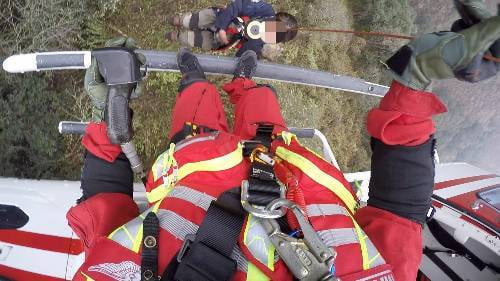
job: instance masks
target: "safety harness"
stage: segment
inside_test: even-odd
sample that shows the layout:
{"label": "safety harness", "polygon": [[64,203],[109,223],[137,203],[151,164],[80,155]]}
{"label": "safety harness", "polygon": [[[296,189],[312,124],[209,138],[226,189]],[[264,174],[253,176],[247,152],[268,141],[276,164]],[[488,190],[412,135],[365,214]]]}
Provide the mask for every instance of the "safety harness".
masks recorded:
{"label": "safety harness", "polygon": [[223,281],[230,280],[235,272],[237,267],[236,261],[230,257],[234,249],[243,224],[245,213],[240,204],[237,190],[231,190],[223,193],[216,201],[213,201],[208,209],[205,217],[196,234],[187,236],[176,258],[172,260],[163,275],[161,281],[183,281],[198,280]]}
{"label": "safety harness", "polygon": [[[158,276],[158,248],[159,220],[154,212],[150,212],[144,220],[143,249],[141,257],[141,281],[185,281],[194,280],[221,281],[230,280],[236,271],[236,261],[230,257],[235,247],[247,213],[257,218],[263,226],[271,242],[297,279],[302,280],[334,280],[331,273],[331,266],[336,254],[324,244],[307,220],[298,206],[285,198],[286,187],[279,184],[273,169],[275,161],[269,152],[273,138],[273,125],[260,124],[257,129],[255,138],[244,143],[243,155],[250,158],[251,165],[248,180],[243,181],[241,188],[237,188],[224,192],[216,201],[212,201],[206,213],[205,217],[196,234],[186,236],[183,244],[175,258],[171,261],[159,280]],[[275,220],[283,217],[286,213],[286,208],[290,209],[294,214],[303,233],[304,239],[293,238],[281,232],[284,221]],[[209,132],[214,131],[187,123],[182,130],[171,139],[174,143],[201,132]]]}
{"label": "safety harness", "polygon": [[[185,139],[171,144],[168,150],[157,158],[149,174],[146,196],[152,206],[136,218],[113,231],[108,237],[113,243],[101,242],[109,246],[118,244],[130,250],[140,266],[129,260],[119,264],[96,255],[87,260],[89,266],[80,273],[89,280],[91,275],[117,270],[116,266],[128,266],[143,281],[223,280],[236,279],[256,280],[285,279],[292,273],[296,280],[336,280],[334,276],[341,276],[343,280],[356,280],[362,277],[368,280],[379,280],[381,276],[392,276],[391,271],[373,244],[355,221],[353,217],[357,202],[340,173],[320,157],[300,145],[293,134],[286,132],[273,135],[273,125],[258,125],[255,139],[243,141],[232,135],[186,124],[184,134]],[[344,261],[336,260],[337,251],[354,264],[355,272],[345,266]],[[323,192],[331,199],[326,204],[321,200],[314,200],[315,192]],[[204,180],[211,189],[202,189]],[[250,171],[245,161],[245,156],[250,162]],[[169,244],[184,240],[182,245]],[[165,272],[158,272],[159,267],[165,268]],[[311,192],[301,194],[303,188]]]}
{"label": "safety harness", "polygon": [[264,28],[263,27],[264,22],[275,19],[275,17],[262,17],[252,18],[244,16],[235,18],[231,22],[231,24],[227,30],[226,29],[227,34],[231,36],[229,44],[223,45],[216,49],[217,51],[221,51],[233,48],[237,48],[241,47],[246,40],[261,40],[263,33]]}

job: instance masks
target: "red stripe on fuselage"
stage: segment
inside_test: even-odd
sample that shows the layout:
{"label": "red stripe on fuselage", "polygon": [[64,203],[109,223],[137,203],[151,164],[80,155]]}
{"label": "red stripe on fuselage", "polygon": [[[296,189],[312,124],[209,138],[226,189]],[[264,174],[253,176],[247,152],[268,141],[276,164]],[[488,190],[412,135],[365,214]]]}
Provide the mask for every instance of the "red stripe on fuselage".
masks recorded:
{"label": "red stripe on fuselage", "polygon": [[22,270],[17,269],[1,265],[0,264],[0,279],[2,278],[1,277],[8,278],[12,280],[27,280],[48,281],[64,281],[65,279],[58,278],[39,274]]}
{"label": "red stripe on fuselage", "polygon": [[458,185],[477,181],[491,178],[498,177],[499,176],[494,174],[491,174],[487,175],[475,176],[463,178],[451,180],[440,182],[435,184],[434,190],[437,190],[449,187]]}
{"label": "red stripe on fuselage", "polygon": [[481,203],[481,207],[477,208],[476,210],[472,209],[472,206],[479,198],[477,194],[483,191],[488,190],[497,185],[492,185],[494,186],[485,187],[475,191],[463,194],[453,197],[446,199],[450,202],[462,208],[468,212],[475,215],[491,224],[497,228],[500,228],[500,218],[497,211],[492,207],[485,203]]}
{"label": "red stripe on fuselage", "polygon": [[17,245],[43,250],[62,253],[67,253],[73,255],[78,255],[83,252],[83,249],[80,240],[63,237],[49,235],[36,233],[17,230],[0,230],[0,241]]}

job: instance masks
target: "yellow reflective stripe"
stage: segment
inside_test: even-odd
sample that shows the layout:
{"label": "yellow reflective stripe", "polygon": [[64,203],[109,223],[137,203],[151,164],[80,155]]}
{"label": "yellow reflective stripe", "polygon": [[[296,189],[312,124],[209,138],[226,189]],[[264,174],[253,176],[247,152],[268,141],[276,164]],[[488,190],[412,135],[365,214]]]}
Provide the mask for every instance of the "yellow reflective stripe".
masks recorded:
{"label": "yellow reflective stripe", "polygon": [[316,182],[326,187],[338,196],[344,203],[348,208],[353,215],[356,209],[357,202],[352,194],[345,188],[343,184],[333,177],[329,175],[320,169],[309,160],[304,157],[289,150],[281,146],[277,148],[276,153],[279,157],[297,167],[310,178]]}
{"label": "yellow reflective stripe", "polygon": [[117,228],[107,236],[109,237],[107,238],[112,239],[116,232],[120,230],[121,227],[119,227]]}
{"label": "yellow reflective stripe", "polygon": [[268,265],[267,265],[270,270],[274,271],[274,262],[275,254],[274,256],[275,250],[275,249],[274,245],[271,244],[268,250]]}
{"label": "yellow reflective stripe", "polygon": [[370,267],[372,263],[380,256],[381,256],[380,253],[377,253],[374,257],[370,259],[368,264],[369,264]]}
{"label": "yellow reflective stripe", "polygon": [[248,265],[247,272],[247,276],[246,280],[249,281],[267,281],[271,279],[265,275],[261,270],[256,267],[253,263],[249,262]]}
{"label": "yellow reflective stripe", "polygon": [[169,156],[168,160],[167,165],[175,165],[177,164],[175,159],[174,156],[175,148],[175,144],[173,143],[171,143],[168,152],[168,156]]}
{"label": "yellow reflective stripe", "polygon": [[352,216],[350,215],[351,220],[352,220],[355,227],[356,233],[357,234],[361,250],[363,271],[364,270],[368,270],[370,267],[370,263],[371,263],[368,256],[368,251],[365,239],[366,240],[369,236],[364,235],[362,230],[361,228]]}
{"label": "yellow reflective stripe", "polygon": [[282,131],[284,132],[281,132],[281,136],[283,140],[283,141],[286,145],[290,145],[293,138],[297,139],[295,134],[285,131]]}
{"label": "yellow reflective stripe", "polygon": [[173,185],[171,184],[163,184],[155,188],[149,192],[146,192],[146,196],[148,200],[150,203],[156,202],[166,197],[171,190],[173,189]]}
{"label": "yellow reflective stripe", "polygon": [[140,226],[137,234],[134,240],[133,241],[133,246],[131,250],[135,252],[136,253],[138,253],[141,246],[142,239],[143,235],[143,224],[140,225],[142,226]]}
{"label": "yellow reflective stripe", "polygon": [[79,272],[86,278],[86,281],[96,281],[84,273],[83,272]]}
{"label": "yellow reflective stripe", "polygon": [[242,145],[238,143],[238,146],[236,150],[230,153],[220,157],[208,160],[198,162],[188,163],[179,168],[178,175],[178,181],[191,174],[195,172],[204,171],[220,171],[229,169],[235,166],[240,163],[243,159]]}
{"label": "yellow reflective stripe", "polygon": [[130,239],[133,243],[134,239],[126,227],[127,226],[121,226],[121,227],[129,239]]}
{"label": "yellow reflective stripe", "polygon": [[158,156],[153,165],[151,169],[153,176],[153,180],[155,181],[160,177],[167,173],[170,168],[171,167],[176,164],[175,158],[173,156],[175,149],[175,144],[171,143],[169,149]]}
{"label": "yellow reflective stripe", "polygon": [[[146,193],[147,198],[150,203],[158,201],[166,197],[171,190],[173,189],[173,185],[187,176],[193,173],[203,171],[220,171],[229,169],[239,164],[243,159],[242,145],[238,144],[237,150],[223,156],[208,160],[198,162],[188,163],[179,168],[177,172],[177,176],[174,180],[170,180],[166,183],[157,187],[151,191]],[[170,176],[167,177],[170,179]]]}
{"label": "yellow reflective stripe", "polygon": [[[270,270],[274,271],[274,267],[275,249],[274,245],[269,241],[269,245],[266,246],[266,242],[265,242],[263,237],[254,234],[248,242],[249,236],[248,232],[252,229],[255,225],[259,223],[255,217],[250,214],[248,214],[247,222],[245,227],[243,239],[244,243],[257,260],[264,264],[264,262],[260,260],[263,257],[257,252],[258,258],[253,251],[255,250],[254,242],[260,242],[265,246],[263,247],[266,252],[267,257],[266,258],[267,264],[265,264]],[[262,248],[258,249],[262,251]]]}
{"label": "yellow reflective stripe", "polygon": [[[133,241],[133,245],[131,250],[137,253],[139,252],[142,243],[143,233],[143,225],[142,223],[138,230],[137,234],[134,240]],[[156,202],[155,205],[153,207],[152,212],[157,213],[161,203],[162,203],[163,200]]]}
{"label": "yellow reflective stripe", "polygon": [[247,242],[246,244],[248,232],[250,228],[250,220],[252,219],[252,215],[250,214],[248,214],[247,222],[245,227],[243,240],[245,245],[247,245]]}
{"label": "yellow reflective stripe", "polygon": [[156,203],[155,204],[153,207],[152,212],[154,212],[156,214],[158,212],[160,205],[161,204],[163,200],[159,201]]}
{"label": "yellow reflective stripe", "polygon": [[[141,246],[143,234],[143,224],[141,223],[135,237],[133,237],[126,227],[128,225],[126,224],[121,226],[117,228],[106,237],[112,240],[113,240],[114,235],[119,231],[123,231],[132,243],[132,248],[131,250],[137,253],[138,253]],[[160,200],[153,205],[152,212],[157,213],[161,204],[164,200]],[[139,217],[143,219],[144,221],[145,217],[143,214],[139,214],[138,218]]]}

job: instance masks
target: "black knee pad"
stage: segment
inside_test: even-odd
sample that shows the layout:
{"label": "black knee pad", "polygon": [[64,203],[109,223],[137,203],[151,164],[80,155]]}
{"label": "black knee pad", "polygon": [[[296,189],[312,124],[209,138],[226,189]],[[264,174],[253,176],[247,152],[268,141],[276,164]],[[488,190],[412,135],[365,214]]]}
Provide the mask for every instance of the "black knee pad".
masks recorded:
{"label": "black knee pad", "polygon": [[435,168],[434,159],[435,140],[432,138],[423,144],[414,147],[386,145],[379,140],[372,138],[371,145],[373,151],[368,205],[389,211],[400,216],[423,224],[431,205],[431,197],[434,185]]}

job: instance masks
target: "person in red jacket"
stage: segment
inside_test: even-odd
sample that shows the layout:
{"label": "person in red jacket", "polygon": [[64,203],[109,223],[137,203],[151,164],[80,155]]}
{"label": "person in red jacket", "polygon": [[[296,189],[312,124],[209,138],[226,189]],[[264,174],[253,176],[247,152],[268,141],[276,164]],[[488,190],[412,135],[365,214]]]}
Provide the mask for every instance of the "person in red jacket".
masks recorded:
{"label": "person in red jacket", "polygon": [[[425,90],[432,80],[455,76],[468,81],[477,81],[479,77],[492,77],[499,69],[489,67],[490,62],[477,63],[487,53],[499,58],[500,21],[498,17],[485,18],[458,33],[450,32],[426,34],[400,49],[387,63],[395,79],[380,105],[369,113],[367,123],[373,154],[368,206],[359,209],[354,193],[340,171],[320,157],[301,146],[287,130],[275,93],[270,87],[257,84],[250,79],[257,66],[257,57],[253,51],[246,51],[237,63],[233,80],[223,86],[235,108],[234,128],[229,130],[219,94],[215,86],[208,82],[195,56],[183,48],[178,55],[179,69],[183,75],[172,118],[169,149],[158,157],[148,176],[146,191],[149,207],[140,213],[132,198],[132,175],[128,161],[118,146],[109,143],[105,123],[90,123],[83,141],[86,151],[82,180],[83,196],[67,215],[70,225],[84,243],[87,259],[75,276],[75,280],[234,280],[336,280],[415,280],[422,253],[422,227],[427,218],[434,181],[434,126],[431,116],[447,111],[438,97]],[[472,71],[480,75],[463,75]],[[97,73],[95,66],[88,71]]]}

